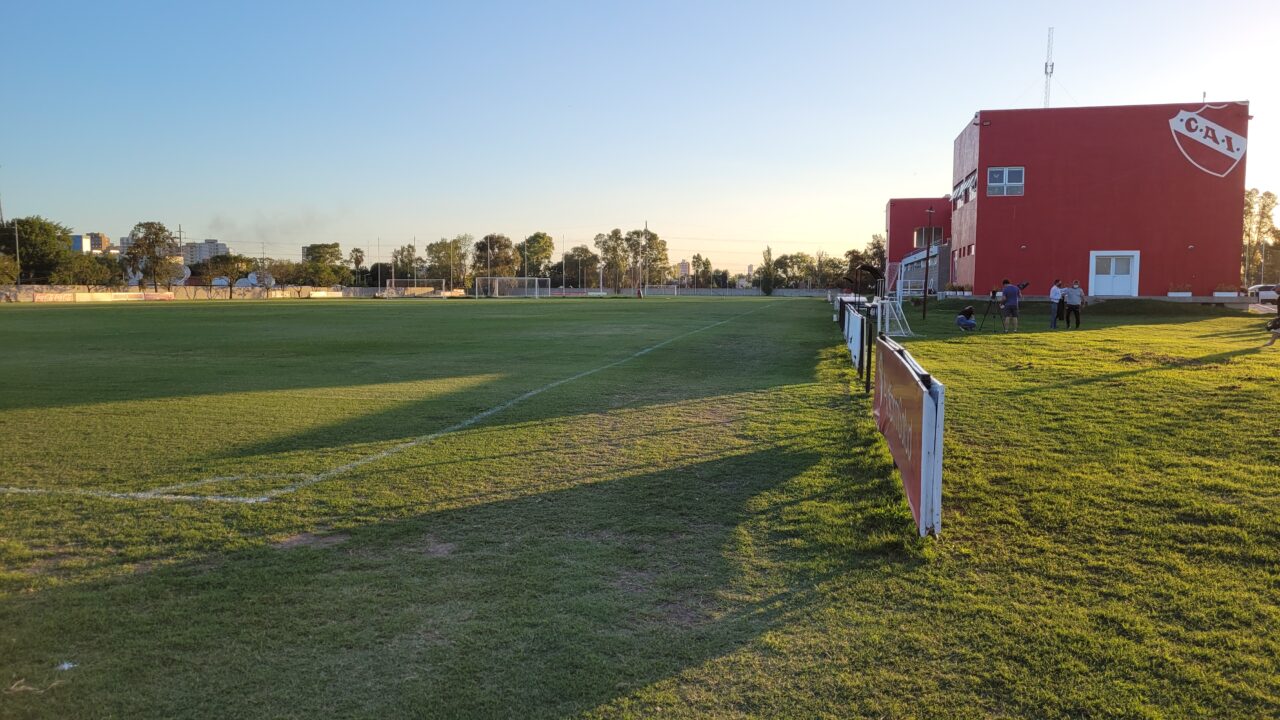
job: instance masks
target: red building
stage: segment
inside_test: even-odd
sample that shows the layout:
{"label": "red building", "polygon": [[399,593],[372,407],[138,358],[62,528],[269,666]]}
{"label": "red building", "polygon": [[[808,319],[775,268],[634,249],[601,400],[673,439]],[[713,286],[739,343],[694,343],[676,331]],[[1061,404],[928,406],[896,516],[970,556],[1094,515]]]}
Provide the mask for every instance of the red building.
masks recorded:
{"label": "red building", "polygon": [[[951,226],[952,204],[948,196],[937,198],[902,198],[889,200],[886,207],[886,263],[899,263],[908,254],[917,249],[924,248],[926,237],[931,237],[934,244],[946,242],[951,236]],[[931,230],[924,230],[929,222]],[[929,213],[931,207],[935,212]]]}
{"label": "red building", "polygon": [[[983,295],[1006,278],[1031,282],[1029,294],[1046,295],[1053,279],[1079,280],[1089,296],[1163,296],[1172,291],[1204,296],[1239,284],[1248,102],[1132,106],[980,111],[954,142],[950,229],[953,281]],[[918,201],[890,201],[890,227],[894,217],[894,204]]]}

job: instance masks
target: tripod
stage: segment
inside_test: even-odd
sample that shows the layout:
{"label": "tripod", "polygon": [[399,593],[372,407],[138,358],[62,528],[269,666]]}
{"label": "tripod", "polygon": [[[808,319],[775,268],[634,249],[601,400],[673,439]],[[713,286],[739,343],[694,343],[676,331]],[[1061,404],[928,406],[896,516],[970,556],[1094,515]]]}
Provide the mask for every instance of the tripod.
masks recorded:
{"label": "tripod", "polygon": [[982,320],[978,328],[980,332],[984,325],[988,315],[994,304],[998,306],[994,291],[989,298],[988,302],[984,311]]}

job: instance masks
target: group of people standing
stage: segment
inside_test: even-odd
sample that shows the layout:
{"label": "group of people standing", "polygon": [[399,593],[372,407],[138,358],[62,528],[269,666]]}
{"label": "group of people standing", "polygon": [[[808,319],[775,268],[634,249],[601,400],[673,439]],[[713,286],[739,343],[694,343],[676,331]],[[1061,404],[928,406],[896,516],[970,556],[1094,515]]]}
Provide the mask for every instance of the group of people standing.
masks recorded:
{"label": "group of people standing", "polygon": [[1057,329],[1059,321],[1064,321],[1067,329],[1071,329],[1071,319],[1073,314],[1075,318],[1075,327],[1079,330],[1081,319],[1080,310],[1084,303],[1084,292],[1078,280],[1072,282],[1072,287],[1064,288],[1060,280],[1055,279],[1049,293],[1049,299],[1051,308],[1050,329]]}
{"label": "group of people standing", "polygon": [[[1081,322],[1080,308],[1085,304],[1084,293],[1078,280],[1073,282],[1071,287],[1063,287],[1062,282],[1055,278],[1049,294],[1049,299],[1051,308],[1050,329],[1056,329],[1060,321],[1065,322],[1065,327],[1069,329],[1071,325],[1071,317],[1075,317],[1075,327],[1079,329]],[[1029,283],[1014,284],[1005,278],[1002,282],[1000,309],[1005,332],[1016,332],[1018,328],[1022,293]],[[963,330],[972,331],[977,327],[972,306],[966,306],[956,318],[956,325]]]}

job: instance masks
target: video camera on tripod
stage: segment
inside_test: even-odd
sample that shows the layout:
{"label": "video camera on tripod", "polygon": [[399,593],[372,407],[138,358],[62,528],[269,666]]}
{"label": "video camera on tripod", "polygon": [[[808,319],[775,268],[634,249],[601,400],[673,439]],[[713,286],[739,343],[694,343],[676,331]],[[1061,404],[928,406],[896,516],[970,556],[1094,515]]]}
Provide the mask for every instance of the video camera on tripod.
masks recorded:
{"label": "video camera on tripod", "polygon": [[[992,289],[984,312],[982,320],[979,326],[980,331],[985,324],[985,321],[993,305],[1002,308],[1005,300],[1003,290]],[[1019,291],[1024,290],[1031,285],[1030,280],[1015,284]]]}

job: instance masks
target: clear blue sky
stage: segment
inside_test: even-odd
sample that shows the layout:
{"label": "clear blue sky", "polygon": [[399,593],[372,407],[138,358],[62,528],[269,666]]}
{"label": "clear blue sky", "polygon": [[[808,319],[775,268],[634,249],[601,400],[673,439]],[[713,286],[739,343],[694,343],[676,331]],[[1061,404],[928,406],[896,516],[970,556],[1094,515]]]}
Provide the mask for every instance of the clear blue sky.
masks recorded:
{"label": "clear blue sky", "polygon": [[740,273],[769,244],[776,252],[843,252],[882,230],[886,198],[948,193],[952,142],[976,109],[1041,105],[1046,28],[1056,26],[1054,105],[1094,105],[1246,99],[1252,101],[1247,183],[1280,192],[1280,105],[1273,49],[1280,4],[1258,2],[1014,3],[684,2],[345,3],[299,2],[8,3],[0,12],[5,30],[0,55],[0,190],[6,215],[42,214],[82,230],[120,235],[142,220],[159,220],[195,239],[218,237],[241,253],[296,257],[302,244],[334,241],[387,255],[394,244],[500,231],[517,240],[539,229],[571,244],[588,243],[596,232],[649,225],[668,239],[672,262],[700,251],[717,265]]}

